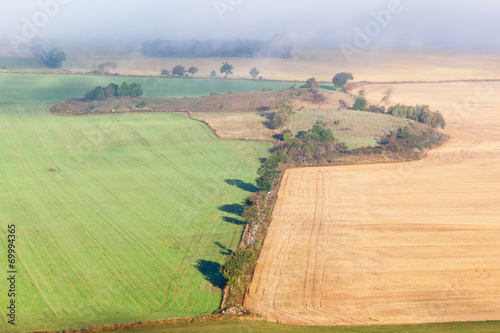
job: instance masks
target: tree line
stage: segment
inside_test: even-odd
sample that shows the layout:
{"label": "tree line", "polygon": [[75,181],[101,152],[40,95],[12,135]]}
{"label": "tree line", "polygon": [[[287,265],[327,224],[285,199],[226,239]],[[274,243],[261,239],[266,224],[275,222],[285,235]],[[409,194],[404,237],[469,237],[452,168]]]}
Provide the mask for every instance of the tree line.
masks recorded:
{"label": "tree line", "polygon": [[397,117],[401,117],[411,119],[435,128],[445,128],[446,124],[445,120],[442,114],[438,111],[434,112],[430,111],[429,107],[428,105],[406,106],[403,104],[397,104],[388,108],[387,113]]}
{"label": "tree line", "polygon": [[292,58],[291,52],[293,48],[293,38],[288,34],[284,33],[274,36],[270,41],[246,40],[237,39],[235,40],[209,40],[205,41],[193,40],[163,40],[161,39],[149,40],[142,43],[142,51],[144,55],[155,57],[259,57],[282,58]]}
{"label": "tree line", "polygon": [[[175,76],[180,77],[189,76],[187,75],[191,74],[193,78],[195,74],[199,72],[199,68],[195,66],[191,66],[188,68],[182,65],[175,65],[171,70],[165,69],[161,70],[161,75],[167,77],[171,77]],[[225,78],[233,74],[234,65],[224,62],[220,68],[220,73],[224,74]],[[255,67],[250,69],[249,73],[253,79],[257,78],[261,72]],[[210,74],[210,78],[214,78],[218,75],[214,69]],[[262,79],[261,75],[258,79]]]}

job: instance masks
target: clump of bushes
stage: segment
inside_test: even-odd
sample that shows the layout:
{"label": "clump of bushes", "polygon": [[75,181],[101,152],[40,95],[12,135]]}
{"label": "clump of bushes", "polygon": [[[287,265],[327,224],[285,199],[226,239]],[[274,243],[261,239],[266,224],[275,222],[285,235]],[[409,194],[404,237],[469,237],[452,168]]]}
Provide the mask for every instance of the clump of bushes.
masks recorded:
{"label": "clump of bushes", "polygon": [[83,99],[84,101],[97,100],[103,100],[109,97],[127,97],[125,96],[134,97],[139,97],[143,95],[143,89],[141,84],[135,82],[129,85],[125,81],[119,86],[112,83],[105,87],[99,86],[90,91],[86,93]]}

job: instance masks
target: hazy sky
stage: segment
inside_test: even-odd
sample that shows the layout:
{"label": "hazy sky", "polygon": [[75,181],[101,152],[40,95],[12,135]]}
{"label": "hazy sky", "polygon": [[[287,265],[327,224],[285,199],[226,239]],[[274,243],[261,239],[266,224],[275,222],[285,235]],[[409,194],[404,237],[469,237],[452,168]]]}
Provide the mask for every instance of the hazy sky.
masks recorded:
{"label": "hazy sky", "polygon": [[[0,36],[7,38],[39,39],[43,42],[55,38],[63,38],[75,42],[84,39],[140,40],[152,38],[174,39],[178,38],[201,39],[223,38],[268,39],[279,32],[291,32],[297,44],[320,44],[331,49],[339,48],[342,43],[360,47],[371,47],[452,48],[479,49],[489,51],[499,50],[500,32],[500,2],[493,0],[443,0],[439,1],[423,0],[308,0],[186,0],[182,1],[160,0],[127,1],[121,0],[25,0],[19,1],[3,0],[0,24]],[[380,13],[378,23],[373,13]]]}

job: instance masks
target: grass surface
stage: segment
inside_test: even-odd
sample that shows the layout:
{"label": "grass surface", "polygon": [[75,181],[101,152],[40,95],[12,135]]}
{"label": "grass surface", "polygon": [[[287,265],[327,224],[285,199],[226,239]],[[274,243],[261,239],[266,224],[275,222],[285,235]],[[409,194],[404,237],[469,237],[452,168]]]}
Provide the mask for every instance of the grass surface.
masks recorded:
{"label": "grass surface", "polygon": [[0,57],[0,69],[3,69],[4,65],[6,70],[41,70],[43,69],[48,70],[52,70],[45,65],[41,59],[29,58],[24,58],[4,57]]}
{"label": "grass surface", "polygon": [[[334,135],[339,141],[344,142],[351,148],[357,148],[365,146],[374,146],[379,138],[391,131],[409,124],[406,120],[388,115],[384,115],[361,111],[331,109],[327,108],[315,109],[308,108],[301,111],[292,117],[289,127],[295,135],[300,131],[306,131],[312,127],[317,121],[321,121],[327,124],[327,127],[332,129]],[[341,121],[336,126],[335,121]]]}
{"label": "grass surface", "polygon": [[236,80],[208,79],[189,79],[130,77],[58,75],[20,74],[0,73],[0,85],[2,89],[0,100],[40,100],[52,102],[60,102],[72,98],[83,98],[85,93],[99,85],[103,86],[111,83],[120,84],[124,82],[130,83],[135,82],[142,84],[144,91],[144,97],[160,98],[173,97],[191,97],[208,95],[212,92],[224,93],[231,92],[258,91],[264,88],[276,90],[288,88],[293,84],[289,82],[280,82],[252,80],[246,80],[240,81]]}
{"label": "grass surface", "polygon": [[500,331],[500,322],[484,322],[462,323],[436,324],[409,325],[379,326],[353,327],[295,327],[266,322],[239,320],[233,321],[209,322],[170,325],[162,327],[141,328],[119,331],[126,333],[132,332],[153,333],[186,333],[190,332],[221,333],[245,332],[260,333],[276,332],[277,333],[307,333],[311,332],[338,333],[472,333],[495,333]]}
{"label": "grass surface", "polygon": [[[191,120],[184,114],[144,114],[100,115],[85,117],[60,117],[49,114],[47,101],[67,98],[88,83],[95,85],[95,78],[59,76],[19,75],[10,77],[17,86],[24,86],[24,94],[33,100],[22,102],[13,88],[1,95],[0,110],[0,198],[1,237],[6,240],[7,224],[16,224],[18,253],[17,310],[17,327],[7,326],[6,316],[0,316],[0,331],[15,332],[62,329],[175,317],[197,316],[217,310],[221,300],[219,265],[225,255],[238,244],[243,227],[237,214],[237,205],[249,192],[228,184],[227,179],[239,179],[246,183],[253,182],[260,158],[267,155],[268,144],[219,140],[204,124]],[[7,293],[1,293],[0,304],[8,304]],[[61,89],[40,91],[47,84]],[[2,278],[1,290],[7,290],[7,281]],[[6,259],[6,248],[2,246],[0,256]],[[111,78],[102,78],[105,83]]]}

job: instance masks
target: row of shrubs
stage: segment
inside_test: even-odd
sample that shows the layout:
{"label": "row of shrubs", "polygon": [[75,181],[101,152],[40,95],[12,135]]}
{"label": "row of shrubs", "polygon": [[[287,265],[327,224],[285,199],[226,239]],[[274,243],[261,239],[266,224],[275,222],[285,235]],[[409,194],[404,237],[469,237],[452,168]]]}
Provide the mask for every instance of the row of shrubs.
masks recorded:
{"label": "row of shrubs", "polygon": [[369,106],[364,96],[360,96],[355,101],[352,108],[354,110],[367,111],[375,113],[385,113],[398,117],[410,119],[432,127],[444,129],[446,125],[443,115],[438,111],[435,112],[431,111],[428,105],[407,106],[403,104],[397,104],[388,108],[386,113],[386,108],[384,106],[370,105]]}

